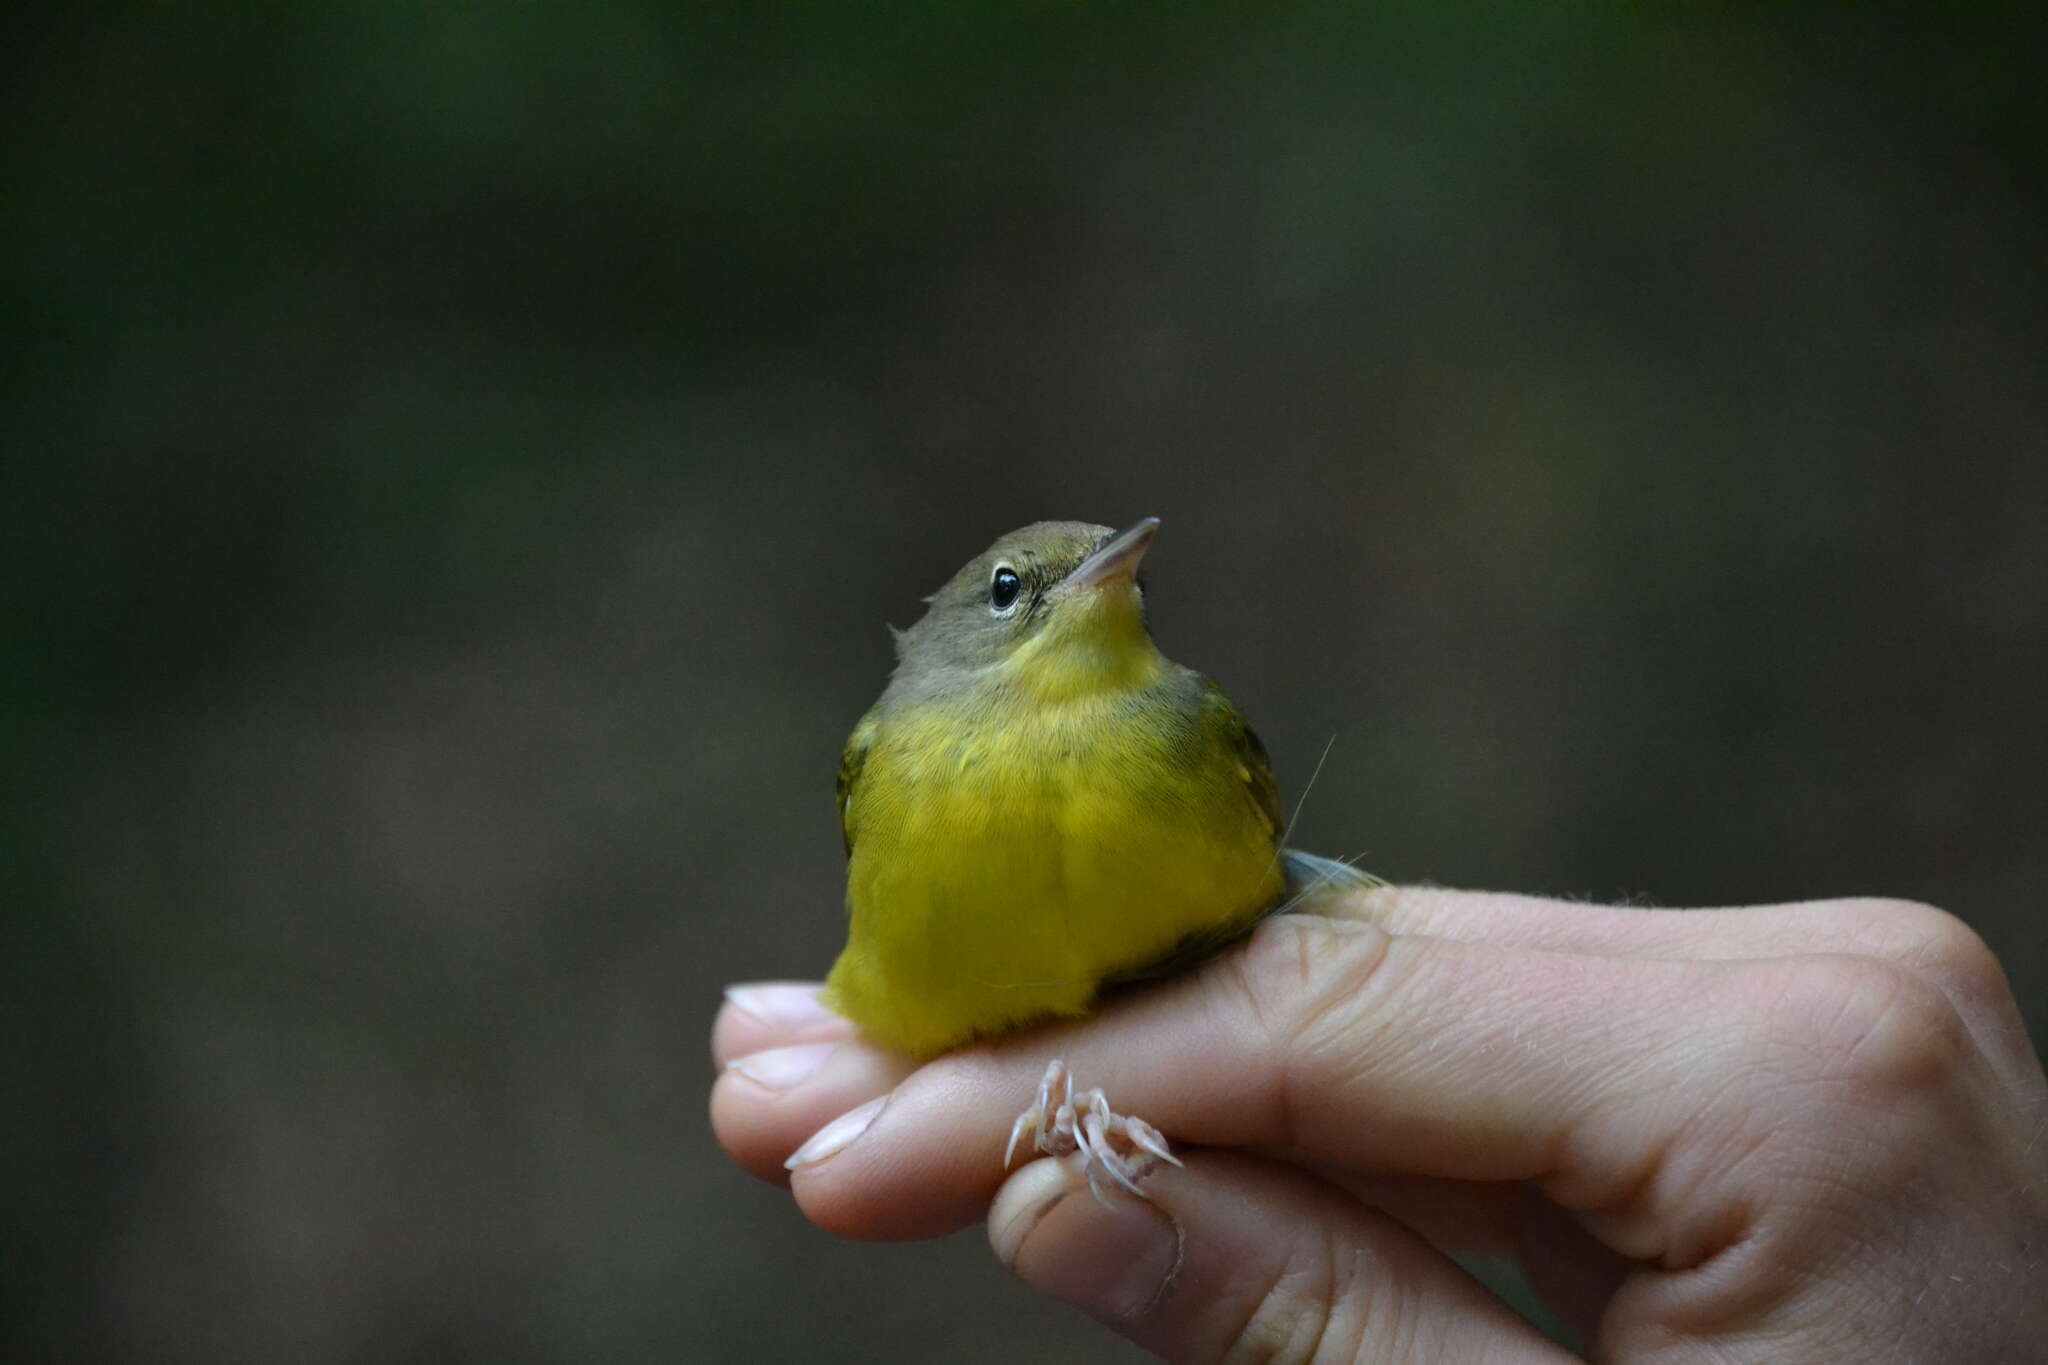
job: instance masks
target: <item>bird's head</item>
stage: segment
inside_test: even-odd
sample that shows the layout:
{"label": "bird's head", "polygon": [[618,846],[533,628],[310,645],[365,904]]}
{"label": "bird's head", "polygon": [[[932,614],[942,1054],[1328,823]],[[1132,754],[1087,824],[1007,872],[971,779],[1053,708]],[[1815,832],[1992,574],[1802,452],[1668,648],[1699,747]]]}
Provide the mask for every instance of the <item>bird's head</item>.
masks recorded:
{"label": "bird's head", "polygon": [[1147,684],[1165,667],[1147,631],[1138,567],[1159,526],[1158,517],[1147,517],[1120,531],[1080,522],[1039,522],[1004,535],[929,598],[926,616],[898,637],[900,679],[945,686],[941,679],[996,684],[1051,701]]}

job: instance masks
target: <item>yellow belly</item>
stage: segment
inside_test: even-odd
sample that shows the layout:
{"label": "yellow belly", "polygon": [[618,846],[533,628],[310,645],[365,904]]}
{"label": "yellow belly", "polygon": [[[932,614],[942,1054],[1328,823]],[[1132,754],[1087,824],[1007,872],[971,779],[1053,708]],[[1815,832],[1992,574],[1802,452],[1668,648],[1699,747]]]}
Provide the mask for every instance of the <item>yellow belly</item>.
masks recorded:
{"label": "yellow belly", "polygon": [[1248,792],[1239,757],[1199,731],[1138,721],[1128,707],[1084,701],[983,727],[946,713],[891,717],[877,734],[861,776],[848,886],[849,942],[829,977],[825,1001],[881,1044],[920,1057],[1050,1016],[1083,1014],[1104,977],[1159,960],[1187,937],[1247,923],[1275,902],[1284,887],[1274,831]]}

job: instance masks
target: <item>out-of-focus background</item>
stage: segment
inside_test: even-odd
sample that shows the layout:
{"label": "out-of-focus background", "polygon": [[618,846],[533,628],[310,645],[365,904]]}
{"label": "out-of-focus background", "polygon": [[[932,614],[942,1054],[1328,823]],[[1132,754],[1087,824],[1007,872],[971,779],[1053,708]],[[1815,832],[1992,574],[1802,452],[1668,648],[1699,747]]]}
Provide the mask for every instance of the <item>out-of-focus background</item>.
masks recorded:
{"label": "out-of-focus background", "polygon": [[706,1027],[725,981],[820,974],[839,943],[841,855],[830,787],[841,740],[888,670],[890,623],[999,532],[1040,517],[1166,520],[1148,572],[1165,650],[1225,682],[1260,726],[1291,796],[1332,743],[1296,841],[1399,878],[1682,905],[1886,893],[1953,908],[2000,950],[2040,1036],[2048,799],[2048,235],[2037,66],[1991,11],[1927,6],[1912,20],[1575,6],[1553,14],[1206,15],[978,5],[882,19],[843,8],[640,5],[192,13],[85,6],[9,23],[0,244],[7,942],[0,1308],[10,1358],[187,1361],[1123,1360],[1132,1353],[1003,1278],[976,1233],[916,1248],[836,1244],[719,1157],[705,1125]]}

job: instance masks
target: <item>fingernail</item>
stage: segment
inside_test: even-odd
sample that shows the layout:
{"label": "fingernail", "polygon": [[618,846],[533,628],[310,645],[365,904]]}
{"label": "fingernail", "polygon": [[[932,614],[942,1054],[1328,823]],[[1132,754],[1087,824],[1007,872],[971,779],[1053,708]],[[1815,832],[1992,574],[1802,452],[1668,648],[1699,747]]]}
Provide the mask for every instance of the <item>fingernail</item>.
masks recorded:
{"label": "fingernail", "polygon": [[[1085,1183],[1057,1161],[1041,1161],[1024,1170],[1010,1183],[1044,1182],[1014,1194],[1014,1209],[1006,1209],[990,1225],[991,1244],[999,1260],[1018,1278],[1108,1323],[1130,1322],[1155,1309],[1182,1260],[1182,1239],[1179,1227],[1154,1202],[1113,1194],[1105,1201],[1090,1196]],[[1013,1189],[1006,1189],[998,1205],[1013,1203]]]}
{"label": "fingernail", "polygon": [[782,1028],[801,1028],[836,1018],[818,999],[820,982],[756,982],[735,984],[725,987],[724,996],[734,1007],[771,1026]]}
{"label": "fingernail", "polygon": [[726,1067],[771,1090],[785,1090],[800,1084],[814,1074],[839,1044],[824,1042],[792,1045],[762,1050],[734,1059]]}
{"label": "fingernail", "polygon": [[886,1105],[889,1096],[885,1095],[869,1101],[837,1117],[815,1133],[786,1160],[785,1167],[792,1170],[821,1161],[843,1150],[863,1134]]}

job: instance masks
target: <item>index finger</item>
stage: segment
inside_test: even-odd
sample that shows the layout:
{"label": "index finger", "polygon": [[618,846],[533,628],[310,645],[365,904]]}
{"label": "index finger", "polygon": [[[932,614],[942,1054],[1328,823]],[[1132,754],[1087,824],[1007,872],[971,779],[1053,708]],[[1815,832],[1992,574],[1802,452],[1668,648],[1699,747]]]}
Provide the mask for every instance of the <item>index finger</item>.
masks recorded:
{"label": "index finger", "polygon": [[[926,1236],[975,1221],[1000,1180],[1001,1144],[1049,1056],[1065,1057],[1082,1084],[1103,1086],[1115,1108],[1148,1119],[1176,1141],[1295,1153],[1362,1169],[1466,1181],[1533,1181],[1567,1208],[1603,1211],[1601,1236],[1622,1253],[1688,1263],[1742,1215],[1740,1191],[1688,1182],[1683,1208],[1664,1205],[1660,1175],[1741,1147],[1729,1124],[1748,1120],[1747,1108],[1724,1098],[1755,1081],[1763,1016],[1783,1006],[1757,964],[1635,959],[1553,953],[1388,933],[1367,923],[1294,915],[1268,921],[1244,947],[1185,979],[1115,1002],[1096,1019],[943,1058],[906,1079],[863,1135],[825,1160],[798,1168],[791,1185],[807,1214],[824,1227],[861,1237]],[[1850,1034],[1872,1018],[1829,1001]]]}
{"label": "index finger", "polygon": [[1371,891],[1327,899],[1318,907],[1333,917],[1364,919],[1396,935],[1419,935],[1578,954],[1705,961],[1754,961],[1810,954],[1853,954],[1896,965],[1920,976],[1945,996],[2010,1086],[2030,1086],[2041,1070],[2014,995],[1996,956],[1975,931],[1954,914],[1915,901],[1870,897],[1718,908],[1612,906],[1507,893],[1457,891],[1429,886],[1382,886]]}

